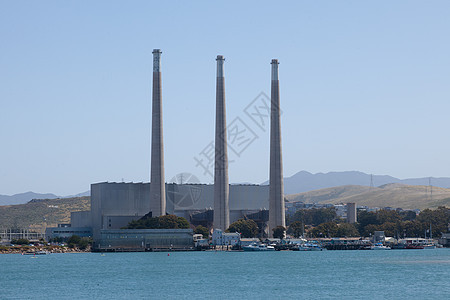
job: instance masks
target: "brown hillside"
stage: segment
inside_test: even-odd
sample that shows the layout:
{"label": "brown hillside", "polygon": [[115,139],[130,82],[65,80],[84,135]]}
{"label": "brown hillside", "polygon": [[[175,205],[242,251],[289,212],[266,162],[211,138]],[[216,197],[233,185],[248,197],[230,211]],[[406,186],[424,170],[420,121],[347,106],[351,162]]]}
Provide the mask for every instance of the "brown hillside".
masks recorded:
{"label": "brown hillside", "polygon": [[400,184],[390,184],[373,188],[365,186],[357,186],[349,185],[323,189],[286,196],[288,200],[293,202],[300,201],[307,203],[331,203],[335,204],[340,203],[355,202],[359,205],[366,205],[372,207],[399,207],[405,209],[416,209],[435,208],[439,206],[445,206],[450,207],[450,189],[446,189],[437,187],[433,187],[433,192],[432,199],[430,199],[430,188],[427,186],[416,186]]}
{"label": "brown hillside", "polygon": [[90,197],[77,197],[75,198],[51,199],[33,200],[25,204],[16,205],[0,206],[0,228],[25,228],[32,227],[38,229],[55,226],[59,223],[70,223],[70,212],[90,210]]}

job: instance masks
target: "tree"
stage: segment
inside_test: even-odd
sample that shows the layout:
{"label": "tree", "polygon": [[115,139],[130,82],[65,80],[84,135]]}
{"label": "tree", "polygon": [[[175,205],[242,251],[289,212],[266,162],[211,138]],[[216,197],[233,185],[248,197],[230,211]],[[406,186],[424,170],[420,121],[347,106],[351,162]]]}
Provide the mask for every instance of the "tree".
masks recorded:
{"label": "tree", "polygon": [[320,224],[311,230],[311,233],[313,237],[333,237],[337,235],[338,225],[334,222],[328,222]]}
{"label": "tree", "polygon": [[278,226],[272,229],[273,233],[273,237],[276,238],[283,239],[285,236],[286,228],[282,226]]}
{"label": "tree", "polygon": [[209,237],[209,232],[208,228],[205,227],[201,225],[199,225],[195,228],[194,233],[197,234],[202,234],[204,239]]}
{"label": "tree", "polygon": [[126,226],[121,229],[189,229],[189,222],[185,218],[179,217],[175,215],[167,215],[156,217],[151,217],[147,215],[138,220],[133,220]]}
{"label": "tree", "polygon": [[69,247],[69,248],[73,248],[78,245],[81,241],[81,237],[77,235],[73,235],[68,239],[67,243]]}
{"label": "tree", "polygon": [[77,247],[81,250],[85,250],[88,246],[92,244],[92,238],[84,237],[83,237],[77,245]]}
{"label": "tree", "polygon": [[28,239],[18,238],[20,239],[13,239],[11,242],[11,244],[23,245],[27,245],[31,243],[30,242]]}
{"label": "tree", "polygon": [[335,237],[356,237],[360,236],[358,231],[355,225],[354,224],[346,223],[341,223],[340,225],[339,223],[336,233]]}
{"label": "tree", "polygon": [[256,222],[253,220],[248,220],[240,219],[232,223],[226,231],[227,232],[237,232],[241,234],[241,237],[248,238],[253,238],[257,236],[259,231]]}
{"label": "tree", "polygon": [[387,222],[394,223],[401,221],[402,217],[400,215],[397,211],[391,210],[382,209],[382,210],[377,211],[376,215],[378,223],[378,224],[382,224]]}
{"label": "tree", "polygon": [[439,206],[436,210],[425,209],[417,216],[416,220],[423,224],[424,230],[429,228],[431,224],[433,236],[437,236],[438,234],[447,232],[448,228],[448,224],[450,224],[450,209],[443,206]]}
{"label": "tree", "polygon": [[400,214],[402,218],[403,221],[410,221],[415,220],[417,216],[416,217],[416,212],[411,210],[406,210],[408,211],[404,211],[400,212]]}
{"label": "tree", "polygon": [[312,225],[316,226],[322,223],[329,222],[335,219],[337,215],[336,214],[336,210],[333,208],[314,208],[312,209],[302,209],[297,211],[292,218],[289,219],[289,222],[294,223],[292,222],[298,221],[306,225]]}
{"label": "tree", "polygon": [[299,237],[303,234],[304,230],[304,226],[302,222],[298,221],[296,221],[292,223],[291,224],[288,228],[288,233],[293,235],[295,237]]}

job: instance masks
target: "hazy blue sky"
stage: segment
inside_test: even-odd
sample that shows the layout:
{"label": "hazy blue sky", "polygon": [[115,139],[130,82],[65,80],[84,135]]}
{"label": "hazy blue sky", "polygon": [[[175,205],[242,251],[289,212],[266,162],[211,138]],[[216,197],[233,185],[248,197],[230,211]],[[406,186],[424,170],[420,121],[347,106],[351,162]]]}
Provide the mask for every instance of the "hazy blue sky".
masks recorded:
{"label": "hazy blue sky", "polygon": [[225,55],[227,120],[251,130],[250,142],[230,154],[230,182],[262,182],[268,179],[269,149],[269,133],[264,126],[260,127],[245,113],[245,108],[262,92],[270,96],[270,59],[279,58],[284,176],[290,176],[299,171],[321,172],[353,170],[399,177],[450,176],[450,141],[448,137],[450,105],[450,1],[296,1],[279,3],[275,1],[223,1],[219,4],[205,2],[168,1],[0,1],[0,195],[31,191],[68,195],[88,190],[91,183],[109,181],[149,181],[150,160],[152,49],[162,48],[164,134],[166,181],[181,172],[194,173],[203,183],[213,181],[195,161],[214,139],[216,54]]}

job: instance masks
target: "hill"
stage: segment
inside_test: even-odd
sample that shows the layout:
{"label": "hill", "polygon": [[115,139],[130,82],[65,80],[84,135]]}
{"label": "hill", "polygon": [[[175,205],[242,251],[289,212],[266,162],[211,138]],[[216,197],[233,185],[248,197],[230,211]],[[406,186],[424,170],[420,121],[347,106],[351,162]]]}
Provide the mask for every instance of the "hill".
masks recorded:
{"label": "hill", "polygon": [[[401,183],[411,185],[428,185],[430,178],[428,177],[421,178],[401,179],[386,175],[372,175],[361,172],[355,171],[320,173],[313,174],[306,171],[300,171],[292,176],[284,178],[284,188],[285,194],[293,194],[326,188],[350,185],[370,186],[372,181],[374,186],[379,186],[391,183]],[[431,185],[444,188],[450,188],[450,178],[439,178],[431,177]],[[266,182],[262,184],[268,184],[268,180]]]}
{"label": "hill", "polygon": [[22,193],[9,196],[10,195],[0,195],[0,205],[9,205],[22,204],[27,202],[33,199],[54,199],[59,197],[55,195],[50,193],[44,194],[35,193],[30,191],[31,192]]}
{"label": "hill", "polygon": [[432,199],[430,199],[430,188],[427,186],[415,186],[395,183],[383,185],[379,187],[372,187],[353,185],[349,185],[322,189],[290,195],[286,195],[286,199],[292,202],[297,201],[301,201],[307,203],[331,203],[336,204],[341,203],[354,202],[358,205],[364,205],[372,207],[390,207],[408,209],[416,209],[435,208],[439,206],[445,206],[450,207],[450,189],[441,188],[437,187],[433,187],[433,192]]}
{"label": "hill", "polygon": [[16,194],[14,195],[0,195],[0,206],[3,205],[11,205],[24,204],[34,199],[47,199],[68,198],[75,198],[79,197],[90,196],[90,191],[88,191],[74,195],[61,197],[51,193],[42,194],[40,193],[35,193],[30,191],[30,192]]}
{"label": "hill", "polygon": [[46,199],[33,200],[25,204],[0,206],[0,228],[24,228],[33,227],[38,229],[46,226],[50,227],[55,226],[59,223],[70,223],[70,212],[79,211],[90,210],[90,197],[76,197],[74,198],[68,198]]}

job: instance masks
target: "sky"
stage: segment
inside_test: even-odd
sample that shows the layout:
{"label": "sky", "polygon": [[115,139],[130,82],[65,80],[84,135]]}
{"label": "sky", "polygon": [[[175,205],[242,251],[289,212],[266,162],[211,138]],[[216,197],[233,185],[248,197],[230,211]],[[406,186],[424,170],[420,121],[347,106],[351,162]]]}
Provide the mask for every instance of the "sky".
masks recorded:
{"label": "sky", "polygon": [[178,173],[191,173],[204,183],[212,183],[209,147],[214,140],[216,55],[224,55],[227,122],[236,134],[229,140],[229,176],[232,183],[244,182],[259,183],[267,181],[269,173],[269,130],[266,117],[252,114],[259,108],[261,113],[270,93],[270,62],[274,57],[280,61],[279,69],[284,176],[288,177],[304,169],[312,173],[353,170],[401,178],[450,176],[450,140],[447,135],[450,124],[450,76],[449,1],[282,1],[224,1],[217,3],[205,1],[0,1],[0,194],[8,195],[29,191],[70,195],[89,190],[93,182],[148,182],[150,177],[152,49],[161,49],[164,148],[166,181],[171,181]]}

